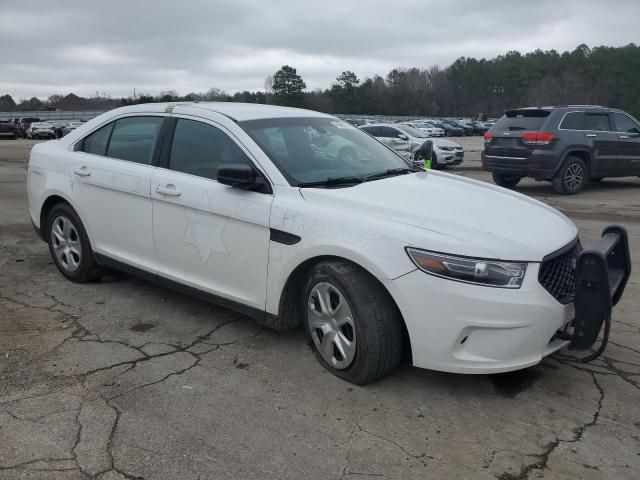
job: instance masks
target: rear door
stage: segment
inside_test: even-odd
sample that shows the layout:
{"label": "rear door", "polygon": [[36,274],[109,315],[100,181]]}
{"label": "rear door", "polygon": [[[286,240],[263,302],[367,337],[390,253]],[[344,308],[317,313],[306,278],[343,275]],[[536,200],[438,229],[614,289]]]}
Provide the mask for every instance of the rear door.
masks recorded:
{"label": "rear door", "polygon": [[587,144],[591,146],[594,160],[594,173],[597,175],[619,175],[623,170],[619,164],[617,155],[618,139],[618,134],[613,130],[609,113],[605,112],[585,112],[585,139]]}
{"label": "rear door", "polygon": [[640,125],[633,119],[625,114],[614,112],[612,114],[613,124],[618,138],[617,151],[617,163],[620,175],[635,175],[640,174]]}
{"label": "rear door", "polygon": [[141,269],[153,272],[155,260],[152,232],[152,210],[150,194],[151,177],[154,170],[153,161],[156,153],[164,116],[147,114],[139,116],[128,116],[113,121],[93,132],[76,145],[71,170],[73,196],[92,237],[96,252]]}

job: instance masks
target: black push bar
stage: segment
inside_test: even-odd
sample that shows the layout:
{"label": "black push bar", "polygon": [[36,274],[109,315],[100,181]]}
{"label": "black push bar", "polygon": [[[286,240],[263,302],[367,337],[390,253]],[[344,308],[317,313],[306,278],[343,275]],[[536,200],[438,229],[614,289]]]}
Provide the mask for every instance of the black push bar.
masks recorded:
{"label": "black push bar", "polygon": [[623,227],[618,225],[611,225],[604,229],[600,241],[591,249],[582,251],[577,259],[576,268],[576,286],[574,302],[575,314],[573,325],[573,333],[570,337],[570,350],[586,350],[592,347],[596,341],[603,324],[605,325],[601,344],[596,351],[581,359],[585,363],[595,359],[603,353],[607,345],[610,331],[612,309],[619,301],[623,293],[631,272],[631,265],[627,230]]}

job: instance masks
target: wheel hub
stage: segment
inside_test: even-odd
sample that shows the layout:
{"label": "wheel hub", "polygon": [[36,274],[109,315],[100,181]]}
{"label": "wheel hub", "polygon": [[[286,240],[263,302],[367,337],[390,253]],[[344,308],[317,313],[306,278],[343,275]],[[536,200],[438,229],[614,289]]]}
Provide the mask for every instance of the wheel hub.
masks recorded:
{"label": "wheel hub", "polygon": [[52,223],[51,235],[51,239],[55,255],[59,265],[65,270],[69,272],[74,272],[79,268],[82,258],[82,249],[78,232],[71,220],[64,216],[57,216]]}
{"label": "wheel hub", "polygon": [[327,282],[321,282],[314,286],[309,296],[308,307],[308,317],[309,327],[314,344],[319,354],[328,364],[337,369],[346,369],[354,361],[356,350],[355,326],[350,308],[343,294],[333,285]]}
{"label": "wheel hub", "polygon": [[564,177],[565,185],[572,191],[576,189],[582,182],[584,178],[584,172],[582,166],[575,164],[571,164],[567,170]]}

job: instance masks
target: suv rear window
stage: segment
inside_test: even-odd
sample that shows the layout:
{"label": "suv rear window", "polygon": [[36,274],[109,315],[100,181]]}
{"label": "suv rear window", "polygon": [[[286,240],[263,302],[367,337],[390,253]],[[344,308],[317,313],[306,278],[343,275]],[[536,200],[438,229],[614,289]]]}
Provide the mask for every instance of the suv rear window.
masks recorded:
{"label": "suv rear window", "polygon": [[496,123],[492,129],[494,131],[539,131],[544,122],[551,112],[549,110],[535,109],[515,109],[513,110],[507,110],[503,116]]}

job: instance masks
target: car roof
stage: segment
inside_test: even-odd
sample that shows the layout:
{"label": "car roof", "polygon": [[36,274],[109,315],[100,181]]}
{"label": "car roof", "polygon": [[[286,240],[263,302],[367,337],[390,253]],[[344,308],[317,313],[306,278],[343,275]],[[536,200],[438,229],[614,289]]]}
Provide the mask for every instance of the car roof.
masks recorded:
{"label": "car roof", "polygon": [[124,107],[118,109],[119,112],[128,113],[170,112],[177,108],[186,107],[210,111],[224,115],[235,121],[240,121],[289,117],[331,117],[331,115],[304,109],[271,105],[229,102],[172,102],[168,103],[157,103],[141,104]]}
{"label": "car roof", "polygon": [[363,127],[396,127],[401,124],[378,123],[370,123],[372,124],[363,125]]}

